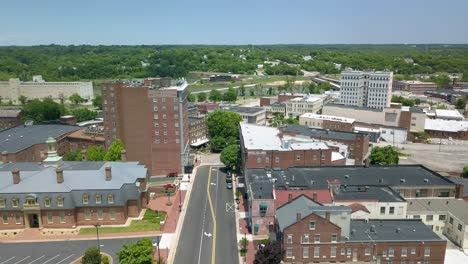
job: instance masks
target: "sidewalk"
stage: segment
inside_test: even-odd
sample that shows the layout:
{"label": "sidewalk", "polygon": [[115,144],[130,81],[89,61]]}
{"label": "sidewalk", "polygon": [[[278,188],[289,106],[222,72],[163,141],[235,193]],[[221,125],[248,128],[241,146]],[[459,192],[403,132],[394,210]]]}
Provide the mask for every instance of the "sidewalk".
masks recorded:
{"label": "sidewalk", "polygon": [[[253,241],[253,236],[249,231],[247,219],[246,217],[248,213],[248,201],[242,196],[240,200],[238,212],[236,214],[238,226],[237,237],[238,242],[245,237],[250,241],[247,248],[247,252],[245,257],[239,257],[239,262],[249,264],[253,263],[255,256],[255,247]],[[235,181],[236,191],[237,187],[238,181]]]}

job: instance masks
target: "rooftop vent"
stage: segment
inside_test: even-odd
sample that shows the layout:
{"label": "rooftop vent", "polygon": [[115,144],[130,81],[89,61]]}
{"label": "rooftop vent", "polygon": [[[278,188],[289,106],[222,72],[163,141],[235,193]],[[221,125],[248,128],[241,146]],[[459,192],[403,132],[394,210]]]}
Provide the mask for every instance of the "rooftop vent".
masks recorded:
{"label": "rooftop vent", "polygon": [[349,175],[345,175],[345,179],[349,179],[350,176]]}
{"label": "rooftop vent", "polygon": [[396,233],[400,233],[401,231],[401,229],[400,228],[396,228]]}
{"label": "rooftop vent", "polygon": [[383,178],[380,178],[379,181],[379,183],[383,183]]}
{"label": "rooftop vent", "polygon": [[401,183],[405,183],[407,181],[405,179],[401,178],[400,181]]}
{"label": "rooftop vent", "polygon": [[429,179],[425,178],[424,181],[425,183],[429,183]]}
{"label": "rooftop vent", "polygon": [[370,232],[376,233],[374,232],[376,232],[375,229],[375,225],[371,225]]}

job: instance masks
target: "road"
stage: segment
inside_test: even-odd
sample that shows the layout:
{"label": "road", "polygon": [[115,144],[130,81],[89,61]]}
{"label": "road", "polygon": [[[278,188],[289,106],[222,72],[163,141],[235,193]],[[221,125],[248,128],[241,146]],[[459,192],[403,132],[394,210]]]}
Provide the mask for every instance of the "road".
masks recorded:
{"label": "road", "polygon": [[[68,241],[48,242],[26,243],[0,243],[0,264],[67,264],[82,256],[89,247],[97,245],[96,240],[81,240],[79,241]],[[126,239],[101,239],[100,242],[102,251],[111,255],[114,260],[114,263],[118,263],[116,256],[116,252],[120,250],[124,244],[137,241],[142,238],[130,238]],[[156,240],[156,236],[151,239]]]}
{"label": "road", "polygon": [[192,187],[192,192],[179,240],[174,263],[177,264],[194,263],[201,264],[216,263],[231,264],[238,264],[238,250],[236,234],[235,211],[235,204],[232,190],[226,189],[225,177],[225,173],[220,170],[220,167],[203,166],[198,168],[196,177]]}
{"label": "road", "polygon": [[[190,93],[195,94],[197,94],[203,92],[207,94],[209,94],[213,89],[221,92],[226,91],[230,88],[228,87],[223,87],[221,88],[213,88],[208,90],[194,91]],[[256,86],[256,84],[247,84],[243,86],[246,88],[251,88]],[[234,86],[231,88],[236,89],[237,89],[241,86]]]}

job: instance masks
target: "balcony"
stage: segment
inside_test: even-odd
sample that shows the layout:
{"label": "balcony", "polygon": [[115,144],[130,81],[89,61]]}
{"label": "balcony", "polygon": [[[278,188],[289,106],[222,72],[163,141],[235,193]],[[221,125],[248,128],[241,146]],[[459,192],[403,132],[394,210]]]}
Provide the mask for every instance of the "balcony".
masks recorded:
{"label": "balcony", "polygon": [[40,207],[39,203],[24,203],[23,205],[23,209],[26,210],[39,210],[40,208]]}

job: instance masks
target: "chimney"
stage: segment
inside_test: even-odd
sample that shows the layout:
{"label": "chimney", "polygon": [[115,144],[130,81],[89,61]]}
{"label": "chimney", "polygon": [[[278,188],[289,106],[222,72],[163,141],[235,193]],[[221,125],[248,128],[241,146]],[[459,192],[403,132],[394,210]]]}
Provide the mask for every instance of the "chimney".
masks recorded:
{"label": "chimney", "polygon": [[18,168],[14,168],[12,171],[13,181],[14,184],[19,184],[20,180],[20,170]]}
{"label": "chimney", "polygon": [[111,181],[112,179],[111,167],[110,165],[106,165],[105,170],[105,176],[106,181]]}
{"label": "chimney", "polygon": [[318,201],[318,197],[317,192],[313,192],[313,201],[317,201],[316,202]]}
{"label": "chimney", "polygon": [[8,163],[8,152],[6,151],[2,151],[1,153],[2,159],[2,163],[4,164]]}
{"label": "chimney", "polygon": [[127,150],[123,149],[121,151],[121,161],[123,162],[127,162],[127,158],[126,151]]}
{"label": "chimney", "polygon": [[325,214],[325,218],[329,221],[330,221],[330,212],[326,212]]}
{"label": "chimney", "polygon": [[302,217],[301,212],[297,212],[296,215],[296,222],[297,222],[301,221]]}
{"label": "chimney", "polygon": [[365,168],[369,168],[370,166],[370,159],[368,158],[367,157],[364,161],[365,164],[364,165]]}
{"label": "chimney", "polygon": [[288,193],[288,202],[292,201],[293,197],[292,193]]}
{"label": "chimney", "polygon": [[464,188],[464,184],[458,184],[456,188],[456,197],[459,199],[463,199]]}
{"label": "chimney", "polygon": [[87,160],[87,156],[86,149],[82,149],[81,152],[82,161],[86,161]]}
{"label": "chimney", "polygon": [[58,167],[56,169],[56,177],[57,183],[62,183],[64,182],[63,169],[64,168]]}

